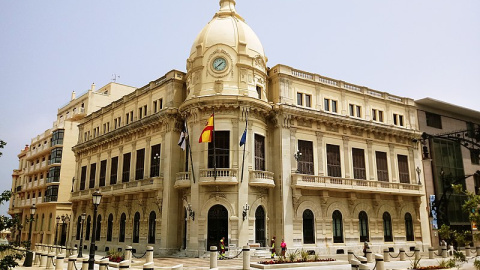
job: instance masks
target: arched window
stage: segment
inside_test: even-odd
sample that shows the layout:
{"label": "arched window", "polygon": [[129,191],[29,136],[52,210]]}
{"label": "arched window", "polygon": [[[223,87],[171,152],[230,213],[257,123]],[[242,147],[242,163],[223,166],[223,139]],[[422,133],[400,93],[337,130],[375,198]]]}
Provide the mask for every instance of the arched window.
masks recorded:
{"label": "arched window", "polygon": [[405,223],[406,237],[407,241],[414,241],[414,237],[413,222],[411,214],[407,212],[405,215]]}
{"label": "arched window", "polygon": [[359,214],[359,226],[360,238],[360,242],[370,241],[369,240],[369,236],[368,221],[368,217],[366,213],[367,212],[361,211]]}
{"label": "arched window", "polygon": [[101,215],[98,215],[97,220],[96,229],[95,240],[100,240],[101,228],[101,219],[102,219]]}
{"label": "arched window", "polygon": [[113,225],[113,216],[111,213],[108,218],[107,229],[107,241],[112,241]]}
{"label": "arched window", "polygon": [[384,236],[384,241],[387,242],[391,242],[393,241],[392,232],[391,216],[390,215],[388,212],[384,212],[383,217]]}
{"label": "arched window", "polygon": [[334,243],[343,243],[343,230],[342,215],[340,211],[336,210],[335,210],[332,215],[333,229],[333,237]]}
{"label": "arched window", "polygon": [[149,215],[148,226],[148,243],[150,244],[154,244],[155,242],[156,224],[156,215],[155,211],[151,211]]}
{"label": "arched window", "polygon": [[87,218],[86,223],[86,231],[85,240],[89,240],[90,238],[90,234],[91,222],[91,218],[90,214]]}
{"label": "arched window", "polygon": [[119,237],[119,242],[124,242],[125,240],[125,229],[126,221],[126,217],[125,213],[122,213],[120,220],[120,224]]}
{"label": "arched window", "polygon": [[134,216],[133,231],[133,243],[139,243],[139,238],[140,220],[140,216],[139,212],[136,212]]}
{"label": "arched window", "polygon": [[81,221],[81,216],[78,216],[77,223],[76,239],[76,240],[80,240],[81,229],[81,225],[82,219]]}
{"label": "arched window", "polygon": [[315,242],[314,229],[314,215],[312,211],[308,209],[303,212],[303,236],[304,244],[314,244]]}

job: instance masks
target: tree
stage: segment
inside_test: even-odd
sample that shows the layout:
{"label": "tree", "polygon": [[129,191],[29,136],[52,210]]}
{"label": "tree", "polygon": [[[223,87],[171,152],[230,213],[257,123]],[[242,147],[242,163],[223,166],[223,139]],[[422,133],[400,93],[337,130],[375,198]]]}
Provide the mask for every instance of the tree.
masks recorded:
{"label": "tree", "polygon": [[[7,244],[0,244],[0,253],[9,254],[0,259],[0,269],[11,269],[18,266],[18,261],[22,259],[25,253],[19,253],[13,250],[14,246],[11,243]],[[21,225],[17,217],[11,218],[2,215],[0,218],[0,231],[7,230],[11,231],[21,229]],[[8,202],[12,194],[11,190],[7,190],[0,194],[0,206],[6,202]],[[3,149],[6,144],[3,140],[0,140],[0,149]],[[0,157],[2,154],[0,151]]]}

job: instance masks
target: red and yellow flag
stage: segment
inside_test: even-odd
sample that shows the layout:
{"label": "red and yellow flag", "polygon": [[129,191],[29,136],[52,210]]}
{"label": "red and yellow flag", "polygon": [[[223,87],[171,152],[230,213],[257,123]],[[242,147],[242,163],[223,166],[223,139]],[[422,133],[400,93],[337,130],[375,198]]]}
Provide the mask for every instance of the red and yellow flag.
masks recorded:
{"label": "red and yellow flag", "polygon": [[214,114],[212,114],[209,118],[206,125],[201,134],[199,139],[199,143],[207,142],[211,142],[212,140],[212,135],[214,128]]}

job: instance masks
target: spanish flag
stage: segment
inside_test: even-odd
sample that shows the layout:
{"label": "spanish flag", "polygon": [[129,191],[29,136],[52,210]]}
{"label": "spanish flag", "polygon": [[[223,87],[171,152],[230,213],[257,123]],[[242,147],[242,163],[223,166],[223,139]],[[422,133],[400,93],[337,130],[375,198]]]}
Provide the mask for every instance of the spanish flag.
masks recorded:
{"label": "spanish flag", "polygon": [[199,139],[199,143],[207,142],[211,142],[212,140],[212,134],[214,130],[214,114],[212,114],[208,120],[206,125],[201,134]]}

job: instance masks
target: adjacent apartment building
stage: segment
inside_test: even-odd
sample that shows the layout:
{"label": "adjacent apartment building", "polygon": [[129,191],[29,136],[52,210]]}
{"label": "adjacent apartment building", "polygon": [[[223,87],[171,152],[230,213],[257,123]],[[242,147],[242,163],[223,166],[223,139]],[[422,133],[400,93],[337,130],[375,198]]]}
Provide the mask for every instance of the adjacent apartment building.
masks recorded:
{"label": "adjacent apartment building", "polygon": [[[272,238],[285,239],[291,249],[302,248],[321,254],[346,253],[348,248],[360,252],[364,241],[369,241],[375,253],[389,247],[394,250],[431,245],[423,177],[416,170],[422,165],[416,107],[412,99],[397,96],[283,65],[267,66],[267,59],[262,44],[254,32],[237,12],[234,0],[220,0],[220,8],[196,38],[188,55],[186,73],[174,70],[86,117],[79,126],[78,144],[73,147],[76,162],[72,198],[72,245],[79,245],[81,236],[86,233],[84,245],[89,247],[93,216],[92,193],[97,190],[104,194],[98,212],[95,236],[98,250],[115,250],[130,245],[138,252],[144,252],[147,245],[153,245],[157,254],[169,254],[182,250],[189,256],[201,256],[224,236],[227,245],[243,246],[248,243],[268,246]],[[200,143],[199,138],[205,129],[214,129],[214,135],[209,142]],[[178,144],[186,133],[189,142],[183,150]],[[82,212],[88,216],[83,227],[81,216]]]}
{"label": "adjacent apartment building", "polygon": [[24,229],[16,234],[14,238],[21,241],[28,240],[30,209],[34,204],[37,208],[32,226],[32,244],[38,243],[49,244],[66,244],[71,212],[70,192],[75,181],[75,167],[76,161],[71,148],[78,142],[78,124],[84,117],[129,93],[135,90],[135,88],[117,83],[110,83],[96,91],[94,83],[86,93],[78,96],[73,91],[71,99],[67,104],[58,109],[57,117],[51,128],[33,138],[30,143],[19,153],[19,168],[13,171],[12,182],[13,195],[10,201],[9,214],[13,216],[17,215],[21,220]]}
{"label": "adjacent apartment building", "polygon": [[423,171],[425,179],[426,195],[429,202],[429,216],[430,222],[429,227],[433,246],[437,246],[439,242],[438,230],[443,223],[458,231],[476,230],[476,226],[472,226],[466,213],[461,210],[465,195],[452,193],[451,184],[462,184],[467,191],[480,195],[480,147],[478,137],[480,121],[480,112],[429,98],[415,100],[420,130],[429,135],[424,137],[422,148],[423,156]]}

